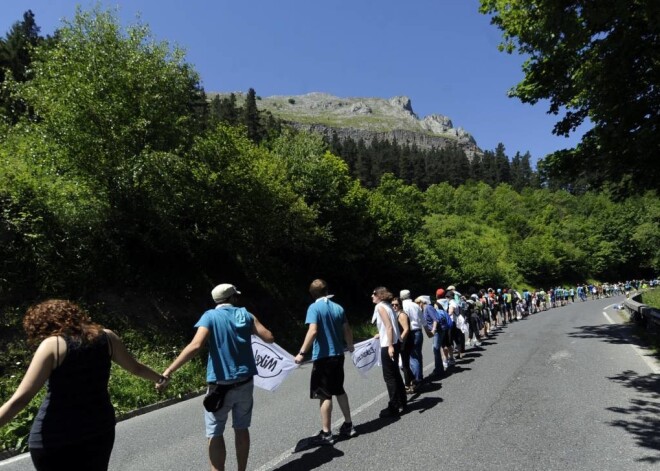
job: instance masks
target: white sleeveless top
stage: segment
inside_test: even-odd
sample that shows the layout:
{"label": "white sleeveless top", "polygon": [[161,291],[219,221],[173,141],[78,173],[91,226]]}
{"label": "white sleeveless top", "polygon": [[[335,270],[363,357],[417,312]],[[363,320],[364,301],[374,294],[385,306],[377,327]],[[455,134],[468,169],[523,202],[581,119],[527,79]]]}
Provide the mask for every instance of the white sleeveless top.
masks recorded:
{"label": "white sleeveless top", "polygon": [[379,332],[380,344],[381,347],[389,347],[389,340],[386,327],[382,320],[377,308],[381,306],[386,310],[393,327],[394,337],[392,344],[393,346],[400,341],[400,334],[398,324],[393,310],[391,306],[388,302],[381,301],[376,305],[372,319],[372,323],[376,323]]}

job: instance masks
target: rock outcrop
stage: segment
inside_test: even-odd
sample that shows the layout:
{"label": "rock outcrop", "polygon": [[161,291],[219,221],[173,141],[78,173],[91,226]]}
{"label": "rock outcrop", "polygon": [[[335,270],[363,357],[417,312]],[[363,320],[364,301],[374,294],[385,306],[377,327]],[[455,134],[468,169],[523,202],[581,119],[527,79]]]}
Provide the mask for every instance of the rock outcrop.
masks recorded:
{"label": "rock outcrop", "polygon": [[[274,96],[258,99],[256,104],[260,110],[268,110],[275,116],[289,123],[296,128],[321,133],[329,137],[335,131],[340,139],[351,138],[356,141],[362,139],[368,146],[374,137],[380,140],[396,140],[400,144],[414,144],[421,149],[440,148],[456,145],[463,149],[469,159],[482,153],[473,137],[461,127],[455,128],[450,118],[439,114],[433,114],[420,119],[413,110],[410,98],[403,96],[398,96],[387,99],[377,98],[343,98],[316,92],[304,95],[282,96]],[[235,93],[239,104],[244,95]]]}

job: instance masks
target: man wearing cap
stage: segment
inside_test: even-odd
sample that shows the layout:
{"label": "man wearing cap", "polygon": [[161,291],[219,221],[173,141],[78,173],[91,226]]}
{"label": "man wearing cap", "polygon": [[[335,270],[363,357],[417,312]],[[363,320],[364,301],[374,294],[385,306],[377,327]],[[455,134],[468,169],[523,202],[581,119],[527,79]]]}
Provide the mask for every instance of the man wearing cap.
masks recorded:
{"label": "man wearing cap", "polygon": [[344,341],[350,353],[354,349],[352,332],[342,307],[329,299],[334,296],[328,294],[327,284],[324,280],[316,279],[310,285],[309,292],[315,300],[308,308],[306,318],[306,323],[309,327],[300,351],[295,358],[295,363],[301,363],[307,351],[312,347],[312,356],[313,364],[310,383],[310,398],[319,400],[322,430],[312,438],[312,444],[331,445],[334,441],[331,429],[332,395],[336,398],[344,417],[344,422],[339,430],[339,435],[344,438],[350,438],[356,434],[352,421],[348,397],[344,389]]}
{"label": "man wearing cap", "polygon": [[424,326],[424,321],[421,308],[411,299],[411,294],[409,290],[405,289],[400,291],[400,298],[402,301],[402,309],[408,315],[413,343],[412,350],[410,356],[410,368],[413,374],[414,379],[413,390],[423,381],[423,359],[422,355],[423,335],[422,330]]}
{"label": "man wearing cap", "polygon": [[197,354],[200,349],[207,343],[209,352],[207,367],[207,381],[210,391],[221,384],[226,392],[221,407],[214,412],[205,411],[206,434],[209,440],[208,444],[209,456],[212,471],[225,469],[226,449],[223,434],[230,410],[232,414],[232,424],[235,434],[235,442],[238,470],[246,471],[250,444],[249,428],[251,421],[253,402],[253,376],[258,374],[251,344],[251,335],[255,334],[265,342],[270,343],[274,341],[272,333],[262,325],[256,317],[245,309],[234,306],[240,293],[234,285],[225,283],[215,287],[211,292],[216,308],[206,311],[195,325],[197,332],[192,340],[164,372],[163,376],[168,377]]}

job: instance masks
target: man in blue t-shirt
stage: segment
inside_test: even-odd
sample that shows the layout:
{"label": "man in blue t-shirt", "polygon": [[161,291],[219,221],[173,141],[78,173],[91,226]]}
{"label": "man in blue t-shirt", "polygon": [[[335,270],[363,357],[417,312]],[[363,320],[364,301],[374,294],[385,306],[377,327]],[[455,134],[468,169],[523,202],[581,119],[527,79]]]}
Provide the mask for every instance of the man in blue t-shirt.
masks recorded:
{"label": "man in blue t-shirt", "polygon": [[243,471],[247,468],[250,443],[249,427],[251,423],[253,403],[253,385],[252,377],[257,374],[256,366],[251,344],[251,337],[253,333],[269,344],[274,341],[272,333],[262,325],[256,317],[245,309],[234,306],[240,293],[233,284],[224,284],[217,285],[212,291],[212,296],[217,308],[206,311],[195,325],[197,331],[193,339],[182,351],[176,359],[162,374],[167,378],[188,361],[193,358],[202,347],[208,343],[207,382],[209,386],[209,392],[220,386],[226,392],[220,408],[214,411],[205,411],[206,434],[209,440],[208,450],[212,470],[225,469],[226,451],[223,434],[229,412],[232,411],[232,424],[235,434],[235,442],[238,470]]}
{"label": "man in blue t-shirt", "polygon": [[313,365],[310,383],[310,398],[319,400],[322,430],[312,438],[313,442],[323,445],[329,445],[334,442],[331,427],[332,396],[335,396],[344,416],[344,422],[339,430],[339,435],[346,438],[356,435],[353,427],[348,397],[343,387],[344,379],[344,341],[348,350],[352,352],[354,347],[352,333],[342,307],[329,299],[333,296],[328,294],[327,284],[324,280],[316,279],[310,285],[309,292],[315,300],[308,308],[305,322],[309,327],[300,351],[295,358],[295,363],[301,363],[312,345],[312,357]]}

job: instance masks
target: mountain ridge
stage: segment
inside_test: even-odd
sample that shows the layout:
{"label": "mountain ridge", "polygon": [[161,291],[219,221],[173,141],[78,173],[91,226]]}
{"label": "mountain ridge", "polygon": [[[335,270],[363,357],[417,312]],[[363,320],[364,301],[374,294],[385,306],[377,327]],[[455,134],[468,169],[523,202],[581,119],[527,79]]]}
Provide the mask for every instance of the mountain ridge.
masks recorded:
{"label": "mountain ridge", "polygon": [[[450,145],[456,145],[464,151],[470,160],[476,155],[483,154],[472,135],[460,127],[455,128],[450,118],[440,114],[432,114],[421,118],[414,112],[410,98],[406,96],[397,96],[389,98],[340,97],[320,92],[313,92],[302,95],[276,95],[257,99],[257,108],[261,111],[267,111],[298,129],[325,134],[329,139],[335,132],[340,140],[351,138],[356,141],[362,139],[368,146],[372,139],[395,141],[401,145],[410,144],[423,149],[444,148]],[[233,92],[239,105],[245,100],[246,94],[242,92]],[[227,97],[231,93],[217,93],[221,97]],[[210,98],[217,94],[209,93]]]}

